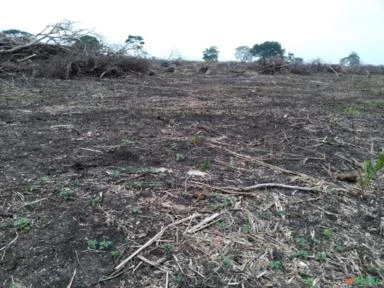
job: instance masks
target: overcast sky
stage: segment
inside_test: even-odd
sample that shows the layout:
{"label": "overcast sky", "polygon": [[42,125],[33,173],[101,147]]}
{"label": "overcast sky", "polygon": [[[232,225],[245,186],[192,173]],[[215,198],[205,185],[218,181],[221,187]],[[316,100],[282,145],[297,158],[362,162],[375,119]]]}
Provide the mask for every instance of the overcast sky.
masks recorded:
{"label": "overcast sky", "polygon": [[0,30],[14,28],[33,33],[39,32],[47,25],[66,19],[76,22],[76,27],[93,29],[104,36],[106,41],[111,44],[123,44],[129,34],[144,36],[145,48],[151,55],[165,58],[169,56],[172,50],[177,50],[184,59],[201,60],[204,48],[214,45],[219,48],[219,60],[233,60],[235,47],[245,45],[249,46],[266,41],[279,41],[287,52],[292,52],[308,61],[318,58],[328,62],[338,62],[340,58],[347,56],[351,51],[355,51],[360,55],[362,62],[369,64],[384,64],[384,0],[226,0],[115,0],[103,1],[67,0],[63,1],[25,0],[9,1],[1,0]]}

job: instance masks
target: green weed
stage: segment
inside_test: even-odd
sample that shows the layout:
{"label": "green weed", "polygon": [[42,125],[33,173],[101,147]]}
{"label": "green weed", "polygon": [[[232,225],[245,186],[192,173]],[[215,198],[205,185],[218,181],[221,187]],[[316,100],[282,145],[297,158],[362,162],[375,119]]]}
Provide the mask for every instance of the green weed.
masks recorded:
{"label": "green weed", "polygon": [[320,262],[325,262],[327,258],[327,256],[326,252],[320,251],[322,252],[317,252],[315,255],[315,259]]}
{"label": "green weed", "polygon": [[270,261],[268,265],[268,267],[272,270],[276,272],[281,270],[281,261],[275,260],[271,261]]}
{"label": "green weed", "polygon": [[305,250],[301,250],[297,251],[295,254],[294,252],[294,257],[304,260],[308,259],[308,252]]}
{"label": "green weed", "polygon": [[29,230],[30,220],[24,217],[23,217],[16,219],[13,223],[13,227],[18,231],[25,231]]}
{"label": "green weed", "polygon": [[361,114],[360,113],[357,109],[356,107],[352,106],[348,106],[343,109],[343,113],[346,114],[347,117],[352,119],[357,117]]}
{"label": "green weed", "polygon": [[336,252],[340,253],[344,252],[345,248],[344,246],[339,244],[335,244],[334,247],[333,247]]}
{"label": "green weed", "polygon": [[120,177],[125,171],[126,173],[126,168],[120,167],[116,167],[118,168],[114,168],[110,173],[111,176],[115,178]]}
{"label": "green weed", "polygon": [[242,233],[250,233],[252,231],[252,227],[248,221],[244,223],[241,225],[241,229],[240,227]]}
{"label": "green weed", "polygon": [[129,146],[135,144],[135,142],[134,141],[129,139],[130,138],[126,138],[122,139],[123,146],[124,145]]}
{"label": "green weed", "polygon": [[215,223],[217,224],[215,225],[218,230],[222,232],[224,232],[228,229],[227,224],[223,221],[219,221]]}
{"label": "green weed", "polygon": [[323,230],[322,234],[325,239],[330,240],[333,236],[333,230],[328,228],[327,228]]}
{"label": "green weed", "polygon": [[97,249],[107,251],[112,249],[113,243],[114,242],[106,240],[100,241],[100,242],[95,239],[90,239],[88,240],[87,241],[87,245],[88,249],[92,249],[95,250]]}
{"label": "green weed", "polygon": [[90,204],[92,204],[90,205],[94,207],[100,205],[102,202],[102,198],[99,196],[93,196],[89,201]]}
{"label": "green weed", "polygon": [[181,153],[176,153],[176,156],[175,157],[177,162],[181,162],[181,161],[185,160],[185,158],[183,154]]}
{"label": "green weed", "polygon": [[204,172],[209,171],[211,168],[211,163],[210,159],[206,159],[201,163],[200,167],[200,170]]}
{"label": "green weed", "polygon": [[164,243],[163,246],[164,249],[169,252],[170,251],[174,248],[174,244],[170,243]]}
{"label": "green weed", "polygon": [[88,249],[94,249],[94,250],[98,248],[98,241],[94,239],[90,239],[88,240],[87,241],[87,245]]}
{"label": "green weed", "polygon": [[142,210],[140,208],[134,207],[133,207],[131,211],[132,215],[137,216],[140,214],[142,214]]}
{"label": "green weed", "polygon": [[183,283],[184,282],[184,278],[182,274],[180,273],[175,273],[172,277],[172,282],[178,287],[180,287]]}
{"label": "green weed", "polygon": [[120,252],[116,250],[110,252],[111,257],[113,260],[117,260],[120,256]]}
{"label": "green weed", "polygon": [[297,237],[295,240],[298,247],[300,248],[304,248],[307,244],[307,242],[305,238],[303,237]]}
{"label": "green weed", "polygon": [[231,257],[225,254],[221,254],[219,258],[221,263],[222,263],[223,266],[228,267],[232,267],[234,265],[233,261]]}
{"label": "green weed", "polygon": [[376,287],[383,284],[383,282],[379,279],[376,277],[369,276],[365,277],[361,276],[362,277],[356,277],[353,283],[354,285],[366,287]]}
{"label": "green weed", "polygon": [[73,190],[67,187],[65,187],[61,189],[59,195],[62,198],[67,201],[71,200],[75,200],[74,199],[75,194]]}
{"label": "green weed", "polygon": [[276,210],[276,215],[277,215],[282,218],[288,213],[284,210],[278,210],[277,212]]}
{"label": "green weed", "polygon": [[362,169],[362,174],[360,178],[360,186],[363,191],[366,191],[371,182],[376,176],[378,172],[384,168],[384,151],[382,151],[378,156],[376,160],[372,163],[372,161],[364,161]]}
{"label": "green weed", "polygon": [[305,287],[309,288],[313,288],[317,287],[315,279],[314,279],[311,277],[302,277],[302,280],[305,286]]}
{"label": "green weed", "polygon": [[99,249],[101,250],[105,250],[105,251],[113,249],[112,248],[113,243],[112,241],[102,240],[104,241],[99,242]]}

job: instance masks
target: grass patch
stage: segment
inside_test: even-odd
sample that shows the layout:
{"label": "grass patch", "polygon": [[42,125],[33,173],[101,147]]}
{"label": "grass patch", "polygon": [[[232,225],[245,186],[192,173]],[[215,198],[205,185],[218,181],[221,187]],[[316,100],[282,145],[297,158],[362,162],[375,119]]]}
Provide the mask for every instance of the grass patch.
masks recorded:
{"label": "grass patch", "polygon": [[270,261],[268,265],[268,267],[272,270],[276,272],[279,271],[281,271],[281,267],[282,267],[281,261],[275,260],[271,261]]}
{"label": "grass patch", "polygon": [[59,196],[65,200],[68,201],[74,200],[75,195],[74,191],[71,188],[65,187],[60,190]]}
{"label": "grass patch", "polygon": [[91,239],[87,240],[87,248],[93,250],[100,250],[107,251],[111,250],[113,246],[113,242],[108,240],[104,240],[100,241],[100,242],[95,239]]}
{"label": "grass patch", "polygon": [[22,217],[17,219],[13,222],[13,227],[18,231],[25,231],[29,230],[30,224],[30,220],[28,218]]}

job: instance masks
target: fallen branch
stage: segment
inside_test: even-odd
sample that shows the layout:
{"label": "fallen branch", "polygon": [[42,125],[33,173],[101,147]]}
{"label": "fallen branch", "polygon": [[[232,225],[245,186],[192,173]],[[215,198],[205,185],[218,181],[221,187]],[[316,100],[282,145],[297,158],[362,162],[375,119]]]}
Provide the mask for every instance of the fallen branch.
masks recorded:
{"label": "fallen branch", "polygon": [[194,181],[190,181],[189,184],[190,186],[202,188],[200,187],[206,187],[210,189],[219,191],[225,193],[225,194],[236,195],[251,196],[249,193],[245,193],[245,191],[241,192],[239,188],[233,187],[229,188],[231,189],[230,191],[228,188],[224,188],[216,186],[213,186],[205,183]]}
{"label": "fallen branch", "polygon": [[313,192],[321,192],[322,190],[318,188],[314,187],[304,187],[289,185],[278,183],[260,183],[262,184],[258,184],[246,187],[240,188],[240,191],[249,191],[262,188],[274,188],[272,187],[280,188],[297,190]]}
{"label": "fallen branch", "polygon": [[35,53],[34,54],[27,56],[21,59],[17,60],[18,63],[24,62],[38,55]]}
{"label": "fallen branch", "polygon": [[72,286],[72,284],[74,280],[75,276],[77,272],[76,269],[75,269],[71,278],[70,283],[65,287],[67,288],[71,288]]}
{"label": "fallen branch", "polygon": [[3,261],[5,256],[6,251],[18,238],[18,233],[16,233],[16,237],[12,240],[5,246],[1,248],[0,247],[0,251],[3,251],[4,250],[3,254],[1,258],[1,261]]}
{"label": "fallen branch", "polygon": [[194,233],[207,227],[215,223],[217,221],[212,221],[216,218],[218,217],[223,213],[216,213],[212,215],[207,217],[204,219],[199,223],[186,231],[186,233]]}
{"label": "fallen branch", "polygon": [[246,187],[227,187],[225,188],[214,186],[207,184],[199,182],[193,181],[191,181],[190,184],[195,187],[206,187],[211,189],[214,190],[220,191],[227,194],[236,195],[251,196],[253,195],[246,192],[250,192],[248,191],[264,188],[271,188],[275,187],[280,188],[297,190],[313,192],[319,192],[323,191],[322,189],[315,187],[304,187],[284,184],[278,183],[263,183],[250,186]]}
{"label": "fallen branch", "polygon": [[330,65],[327,65],[327,66],[339,79],[340,76],[338,72]]}
{"label": "fallen branch", "polygon": [[146,263],[156,268],[165,273],[171,273],[171,271],[167,270],[163,269],[165,268],[160,267],[160,264],[166,260],[164,258],[159,260],[160,261],[155,262],[151,261],[143,256],[142,255],[138,255],[137,258]]}

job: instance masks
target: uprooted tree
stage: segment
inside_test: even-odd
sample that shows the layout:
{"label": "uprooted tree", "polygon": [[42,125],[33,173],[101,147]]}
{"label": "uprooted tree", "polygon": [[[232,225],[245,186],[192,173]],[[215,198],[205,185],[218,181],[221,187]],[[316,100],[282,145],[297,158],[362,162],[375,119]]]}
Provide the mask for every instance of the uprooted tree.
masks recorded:
{"label": "uprooted tree", "polygon": [[30,33],[14,29],[7,30],[0,32],[0,57],[3,59],[8,57],[6,56],[11,56],[12,60],[19,60],[29,55],[29,59],[41,56],[40,54],[47,51],[43,50],[48,50],[54,53],[56,48],[57,52],[65,50],[70,51],[71,46],[75,46],[79,43],[85,43],[94,45],[96,40],[100,46],[101,45],[96,35],[87,30],[83,30],[75,29],[71,21],[66,20],[52,25],[49,25],[39,33],[34,35]]}

